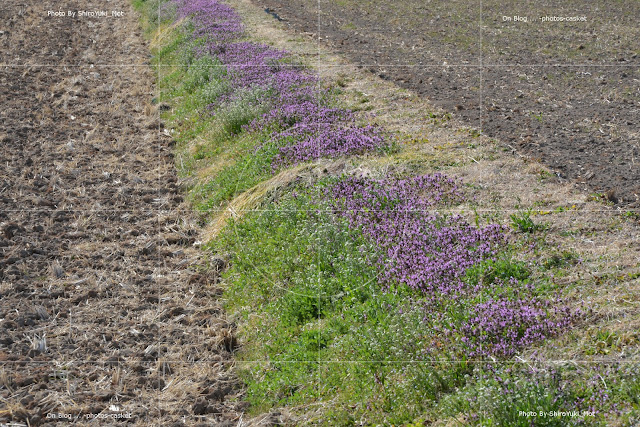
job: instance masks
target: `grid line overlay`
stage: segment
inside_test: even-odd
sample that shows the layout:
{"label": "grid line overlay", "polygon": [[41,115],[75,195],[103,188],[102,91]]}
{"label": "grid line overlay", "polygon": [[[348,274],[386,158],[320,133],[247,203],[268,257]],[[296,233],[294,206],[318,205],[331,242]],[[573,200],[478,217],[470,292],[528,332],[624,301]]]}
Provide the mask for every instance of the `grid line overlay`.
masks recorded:
{"label": "grid line overlay", "polygon": [[[480,82],[479,100],[480,106],[480,129],[482,129],[486,116],[484,108],[484,69],[489,68],[518,68],[537,67],[580,68],[584,67],[595,68],[639,68],[634,64],[492,64],[486,64],[483,54],[483,0],[479,0],[480,4],[480,13],[479,17],[480,25],[479,37],[480,43],[480,59],[479,64],[451,64],[446,67],[477,68],[479,72]],[[190,363],[195,365],[200,364],[206,365],[217,364],[239,365],[261,363],[274,363],[278,364],[315,362],[319,364],[344,363],[363,363],[403,364],[420,363],[428,364],[439,363],[457,363],[457,360],[315,360],[299,360],[287,362],[274,362],[267,360],[236,360],[208,361],[204,360],[187,362],[183,360],[162,359],[165,362],[178,365]],[[111,209],[31,209],[7,210],[7,212],[55,212],[60,211],[94,213],[104,212],[123,213],[142,211],[155,213],[159,223],[161,216],[168,211],[160,207],[149,207],[149,208],[132,210],[119,208]],[[592,360],[561,359],[555,360],[535,361],[536,364],[544,363],[549,365],[566,364],[593,364],[624,363],[637,364],[637,361],[627,360]],[[340,68],[344,66],[321,63],[321,0],[317,0],[318,31],[317,50],[315,64],[315,70],[330,67]],[[0,64],[0,68],[54,68],[58,67],[67,68],[83,68],[87,65],[69,64]],[[566,211],[559,214],[569,216],[580,215],[586,212],[593,213],[599,212],[614,215],[621,215],[629,211],[640,212],[640,208],[620,210],[612,209],[592,209],[576,211]],[[163,79],[163,73],[173,65],[160,63],[156,64],[158,79],[153,89],[155,98],[159,100],[162,90],[160,83]],[[95,69],[106,68],[142,68],[146,65],[116,64],[92,64]],[[391,64],[370,64],[375,66],[397,67],[443,68],[438,65],[423,65],[407,66]],[[478,359],[465,361],[471,363],[496,364],[513,362]],[[96,363],[91,360],[70,360],[66,363]],[[24,363],[20,362],[2,361],[0,366]],[[159,136],[163,135],[162,123],[158,123],[157,130]],[[44,362],[33,361],[27,362],[34,365],[43,364],[50,364],[55,362]],[[182,212],[189,215],[191,210],[171,209],[172,212]],[[157,315],[160,316],[163,307],[161,301],[157,306]],[[253,212],[267,212],[273,209],[249,209]],[[155,404],[158,409],[161,405],[161,399],[158,394]],[[496,209],[477,209],[478,212],[494,212]],[[156,187],[157,199],[162,200],[162,195]],[[164,343],[158,338],[155,345],[159,347]],[[324,298],[318,291],[317,298],[319,302]],[[162,175],[158,171],[157,180],[161,181]],[[180,293],[180,289],[176,283],[176,293]],[[317,380],[321,380],[319,369]],[[3,191],[0,187],[0,197]],[[501,212],[509,213],[507,209]],[[318,321],[322,316],[318,314]],[[158,20],[160,15],[158,10]]]}
{"label": "grid line overlay", "polygon": [[[480,49],[480,64],[448,64],[447,67],[478,68],[482,77],[483,68],[524,67],[558,67],[621,68],[636,68],[640,65],[632,64],[593,64],[589,63],[581,64],[490,64],[484,63],[483,51]],[[59,67],[67,68],[78,67],[86,67],[88,64],[28,64],[0,63],[0,67],[11,67],[28,68],[35,67],[52,68]],[[383,64],[378,63],[374,64],[363,64],[363,66],[374,65],[388,67],[442,68],[444,66],[432,64],[411,65]],[[115,208],[117,209],[91,209],[87,210],[81,209],[62,209],[63,211],[108,212],[134,212],[131,210]],[[145,66],[132,64],[105,64],[93,63],[93,67],[139,68]],[[331,67],[342,68],[343,66],[320,62],[320,49],[318,44],[317,51],[316,69],[323,67]],[[480,24],[479,38],[481,47],[483,42],[482,7],[484,1],[478,0],[482,10],[479,16]],[[26,208],[18,210],[6,210],[18,212],[45,212],[60,211],[57,209],[47,210]],[[613,214],[623,214],[620,210],[606,209],[591,209],[587,212],[599,212]],[[159,62],[158,67],[160,78],[165,68],[172,65]],[[165,210],[159,207],[147,209],[161,215]],[[481,106],[484,99],[484,93],[481,86],[480,94]],[[318,35],[322,27],[318,12]],[[160,88],[154,84],[156,98],[159,94]],[[157,133],[162,135],[162,127],[158,124]],[[252,209],[249,211],[269,211],[269,209]],[[490,209],[477,209],[478,212],[485,211],[493,211]],[[320,0],[317,0],[318,9],[320,12]],[[638,212],[640,209],[631,209],[630,211]]]}

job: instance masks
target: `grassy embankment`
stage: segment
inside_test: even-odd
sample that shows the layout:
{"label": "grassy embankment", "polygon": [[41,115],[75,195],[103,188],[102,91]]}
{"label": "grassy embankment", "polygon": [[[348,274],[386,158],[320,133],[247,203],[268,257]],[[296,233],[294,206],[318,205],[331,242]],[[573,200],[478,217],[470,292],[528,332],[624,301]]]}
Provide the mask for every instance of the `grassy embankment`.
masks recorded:
{"label": "grassy embankment", "polygon": [[[375,146],[343,153],[312,147],[314,135],[325,131],[328,138],[365,129],[365,115],[329,114],[325,111],[361,109],[367,101],[340,86],[304,77],[313,73],[302,58],[277,54],[268,61],[275,74],[285,68],[295,71],[296,96],[307,97],[338,123],[346,123],[341,130],[317,128],[303,134],[292,132],[305,117],[281,115],[269,120],[290,87],[246,80],[253,71],[229,62],[227,43],[251,42],[251,33],[239,33],[234,40],[217,41],[219,55],[200,53],[212,42],[193,32],[203,29],[188,16],[180,19],[171,3],[136,0],[152,44],[160,92],[157,102],[175,138],[179,171],[190,185],[189,198],[217,235],[206,248],[231,262],[224,276],[226,309],[237,318],[242,345],[237,354],[239,371],[246,384],[252,414],[283,407],[297,423],[343,424],[364,423],[401,424],[453,420],[469,424],[510,425],[630,422],[638,419],[640,387],[637,365],[608,360],[606,364],[564,362],[560,359],[586,360],[636,346],[638,337],[605,324],[594,333],[588,323],[601,318],[585,295],[595,295],[592,279],[578,275],[598,263],[570,246],[571,239],[584,234],[554,216],[579,210],[574,203],[544,210],[544,203],[524,207],[516,202],[501,206],[479,182],[449,180],[436,172],[454,177],[471,162],[459,160],[461,151],[445,145],[436,146],[436,155],[427,154],[417,146],[428,143],[424,137],[377,127],[367,136],[384,138]],[[496,144],[487,143],[482,152],[465,151],[474,163],[504,156]],[[436,131],[454,133],[446,115],[433,110],[426,113]],[[542,411],[580,411],[576,417],[527,418],[519,412]],[[637,277],[622,269],[598,278],[636,284]],[[481,140],[477,133],[462,131],[466,149],[474,150]],[[606,224],[619,232],[634,218],[629,215]],[[551,178],[540,172],[540,181]]]}

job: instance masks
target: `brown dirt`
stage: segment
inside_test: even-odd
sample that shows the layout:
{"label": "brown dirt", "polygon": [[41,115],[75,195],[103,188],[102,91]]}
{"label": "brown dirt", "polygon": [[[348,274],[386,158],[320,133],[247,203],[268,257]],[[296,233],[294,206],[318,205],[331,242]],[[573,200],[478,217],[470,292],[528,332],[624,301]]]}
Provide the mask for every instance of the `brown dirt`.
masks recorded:
{"label": "brown dirt", "polygon": [[174,169],[171,139],[165,135],[153,104],[153,73],[148,64],[149,54],[139,30],[137,17],[126,0],[111,1],[107,10],[124,10],[124,17],[47,18],[47,10],[100,10],[108,7],[101,1],[67,1],[63,7],[34,0],[4,0],[0,6],[0,231],[0,424],[33,425],[88,421],[90,416],[101,415],[94,423],[110,425],[118,421],[146,425],[197,424],[238,425],[243,410],[241,385],[229,369],[236,344],[234,325],[227,320],[220,304],[217,272],[226,262],[221,259],[206,259],[196,247],[200,229],[183,202],[181,185]]}
{"label": "brown dirt", "polygon": [[[640,206],[640,34],[636,21],[640,18],[640,4],[633,2],[550,0],[540,3],[487,0],[483,2],[404,0],[400,3],[377,0],[251,0],[256,4],[295,29],[312,35],[363,68],[404,88],[411,89],[486,134],[551,167],[559,177],[569,179],[588,192],[602,192],[611,201],[636,208]],[[503,22],[502,16],[527,16],[529,20],[548,15],[588,17],[586,23]]]}

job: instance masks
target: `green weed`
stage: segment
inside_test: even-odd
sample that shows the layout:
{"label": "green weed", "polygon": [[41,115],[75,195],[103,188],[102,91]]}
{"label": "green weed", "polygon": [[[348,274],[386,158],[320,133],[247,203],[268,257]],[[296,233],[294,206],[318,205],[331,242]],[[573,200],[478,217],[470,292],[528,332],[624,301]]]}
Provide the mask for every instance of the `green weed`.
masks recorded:
{"label": "green weed", "polygon": [[532,209],[527,210],[516,213],[510,215],[511,222],[511,226],[516,230],[523,233],[533,233],[537,231],[544,230],[546,227],[542,224],[536,224],[531,217]]}

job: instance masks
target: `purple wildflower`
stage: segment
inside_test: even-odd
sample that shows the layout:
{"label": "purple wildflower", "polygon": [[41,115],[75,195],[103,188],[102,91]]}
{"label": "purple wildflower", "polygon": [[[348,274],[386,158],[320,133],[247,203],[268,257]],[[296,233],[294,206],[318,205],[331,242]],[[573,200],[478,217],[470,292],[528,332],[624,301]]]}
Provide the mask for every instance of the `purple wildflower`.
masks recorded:
{"label": "purple wildflower", "polygon": [[266,45],[242,41],[244,30],[239,15],[230,7],[214,0],[175,0],[178,18],[189,18],[194,26],[193,39],[204,40],[204,47],[197,52],[201,55],[207,54],[217,57],[227,68],[233,91],[223,96],[208,106],[207,110],[213,115],[219,105],[237,100],[247,90],[261,89],[259,98],[252,102],[272,107],[269,111],[246,127],[254,130],[273,129],[270,139],[280,147],[273,163],[274,169],[290,164],[294,164],[323,157],[332,157],[365,153],[383,145],[384,139],[380,130],[375,126],[357,126],[352,112],[328,106],[328,90],[322,88],[317,77],[309,74],[299,65],[285,63],[290,54]]}

